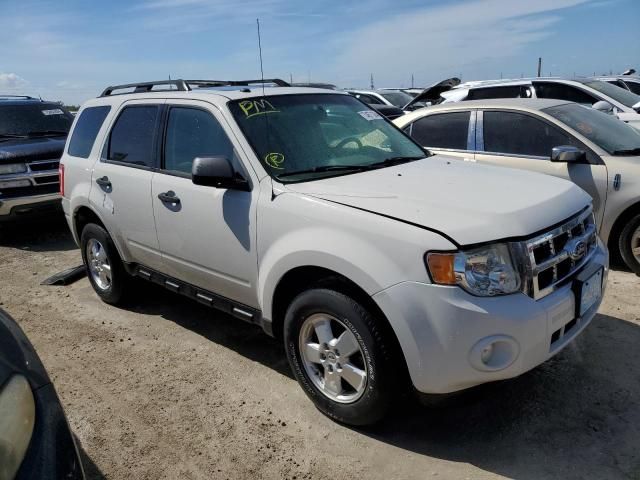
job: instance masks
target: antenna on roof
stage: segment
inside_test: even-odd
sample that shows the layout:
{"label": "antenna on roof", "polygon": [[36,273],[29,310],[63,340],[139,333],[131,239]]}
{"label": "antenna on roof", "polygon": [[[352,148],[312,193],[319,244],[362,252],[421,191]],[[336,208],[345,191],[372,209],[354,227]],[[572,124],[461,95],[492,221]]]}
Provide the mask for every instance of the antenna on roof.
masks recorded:
{"label": "antenna on roof", "polygon": [[263,64],[262,55],[261,44],[260,25],[258,17],[256,20],[257,24],[258,45],[259,47],[259,56],[260,64],[261,76],[262,84],[263,96],[265,95],[264,86],[264,81]]}

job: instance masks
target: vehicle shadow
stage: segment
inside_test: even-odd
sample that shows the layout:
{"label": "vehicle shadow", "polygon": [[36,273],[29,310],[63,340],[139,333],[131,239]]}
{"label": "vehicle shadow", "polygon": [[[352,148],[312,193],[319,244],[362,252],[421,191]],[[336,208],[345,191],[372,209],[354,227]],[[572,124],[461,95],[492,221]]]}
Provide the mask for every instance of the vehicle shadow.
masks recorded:
{"label": "vehicle shadow", "polygon": [[[640,402],[640,369],[637,362],[637,350],[640,343],[640,326],[611,316],[598,315],[580,337],[557,356],[536,369],[516,379],[486,385],[446,398],[430,398],[427,407],[408,400],[379,425],[366,429],[351,429],[356,433],[420,455],[471,464],[486,471],[516,479],[531,480],[550,478],[640,478]],[[140,293],[131,311],[158,315],[291,378],[284,351],[279,342],[267,336],[258,328],[205,307],[151,284],[140,282]]]}
{"label": "vehicle shadow", "polygon": [[15,221],[10,223],[0,223],[0,246],[10,247],[22,250],[41,252],[69,251],[77,248],[63,214],[60,213],[36,220]]}
{"label": "vehicle shadow", "polygon": [[557,356],[536,369],[516,379],[486,385],[440,401],[436,400],[428,407],[412,405],[410,409],[395,413],[374,429],[360,433],[421,455],[472,464],[484,470],[515,479],[535,480],[549,478],[640,478],[640,405],[637,400],[640,395],[640,370],[637,362],[640,328],[632,323],[605,315],[598,315],[580,338]]}
{"label": "vehicle shadow", "polygon": [[78,451],[81,461],[82,462],[86,480],[106,480],[106,477],[99,468],[93,461],[84,449],[78,437],[74,434],[75,441],[78,448]]}
{"label": "vehicle shadow", "polygon": [[133,312],[140,313],[158,315],[165,319],[175,323],[204,337],[211,341],[224,346],[252,360],[260,363],[292,379],[294,378],[290,371],[283,346],[275,339],[265,334],[260,327],[245,322],[222,312],[199,304],[190,299],[169,291],[144,280],[134,279],[136,294],[135,304],[130,304],[122,307]]}

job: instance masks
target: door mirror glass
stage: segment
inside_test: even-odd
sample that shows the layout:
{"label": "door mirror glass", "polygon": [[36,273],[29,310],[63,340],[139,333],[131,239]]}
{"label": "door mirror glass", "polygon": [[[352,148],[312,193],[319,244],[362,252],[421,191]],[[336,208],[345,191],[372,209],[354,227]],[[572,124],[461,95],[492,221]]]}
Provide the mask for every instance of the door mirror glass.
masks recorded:
{"label": "door mirror glass", "polygon": [[614,107],[609,102],[602,100],[599,101],[594,103],[592,106],[593,109],[609,114],[613,114],[614,110]]}
{"label": "door mirror glass", "polygon": [[231,189],[248,191],[249,187],[248,183],[239,173],[235,172],[229,159],[223,156],[214,156],[212,157],[197,157],[193,160],[192,171],[192,180],[194,184],[219,188]]}
{"label": "door mirror glass", "polygon": [[551,161],[556,162],[574,163],[578,163],[582,162],[586,160],[586,155],[585,151],[579,149],[573,146],[560,146],[552,148]]}

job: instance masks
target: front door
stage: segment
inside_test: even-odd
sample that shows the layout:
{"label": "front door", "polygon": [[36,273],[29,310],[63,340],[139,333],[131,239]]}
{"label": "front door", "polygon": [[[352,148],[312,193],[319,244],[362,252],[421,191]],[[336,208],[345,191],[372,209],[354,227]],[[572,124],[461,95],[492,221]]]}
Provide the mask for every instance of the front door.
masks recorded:
{"label": "front door", "polygon": [[[203,103],[174,101],[167,105],[162,166],[152,180],[152,194],[157,232],[164,263],[162,271],[168,275],[252,307],[258,307],[256,288],[257,270],[256,229],[255,224],[258,187],[249,192],[194,185],[191,180],[192,160],[197,157],[224,156],[231,160],[237,170],[248,176],[232,143],[210,105]],[[176,198],[167,200],[167,195]]]}
{"label": "front door", "polygon": [[161,259],[155,225],[151,196],[151,186],[154,169],[158,163],[156,143],[157,128],[159,124],[161,107],[157,102],[138,101],[133,103],[125,103],[122,109],[117,115],[108,135],[99,161],[95,164],[92,179],[93,184],[90,193],[90,202],[100,214],[109,232],[123,251],[124,260],[144,264],[155,269],[161,265]]}
{"label": "front door", "polygon": [[[484,146],[479,144],[475,159],[479,162],[532,171],[564,178],[577,184],[592,197],[597,224],[601,225],[606,200],[607,186],[607,170],[605,165],[599,162],[599,158],[578,140],[567,132],[539,118],[527,113],[511,111],[492,110],[478,113],[478,122],[482,124]],[[587,163],[576,163],[552,162],[550,158],[552,148],[563,145],[572,145],[587,152]]]}

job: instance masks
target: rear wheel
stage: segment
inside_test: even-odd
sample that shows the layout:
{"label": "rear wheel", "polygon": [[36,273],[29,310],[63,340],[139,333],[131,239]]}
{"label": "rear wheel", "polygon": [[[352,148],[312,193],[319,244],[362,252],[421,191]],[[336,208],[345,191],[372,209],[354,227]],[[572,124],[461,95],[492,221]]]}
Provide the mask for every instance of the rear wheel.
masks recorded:
{"label": "rear wheel", "polygon": [[359,426],[373,424],[382,418],[388,410],[394,396],[399,390],[396,386],[397,380],[403,376],[393,369],[395,363],[391,353],[391,345],[374,317],[361,305],[350,297],[330,289],[313,289],[304,292],[294,299],[287,312],[284,325],[285,343],[288,359],[297,380],[318,409],[328,416],[342,423]]}
{"label": "rear wheel", "polygon": [[619,238],[619,247],[622,258],[630,269],[638,275],[640,275],[640,213],[630,219],[622,231]]}
{"label": "rear wheel", "polygon": [[104,228],[96,224],[87,224],[83,230],[81,236],[81,247],[83,260],[87,271],[87,275],[93,288],[103,301],[112,304],[117,304],[123,302],[128,276],[111,238]]}

